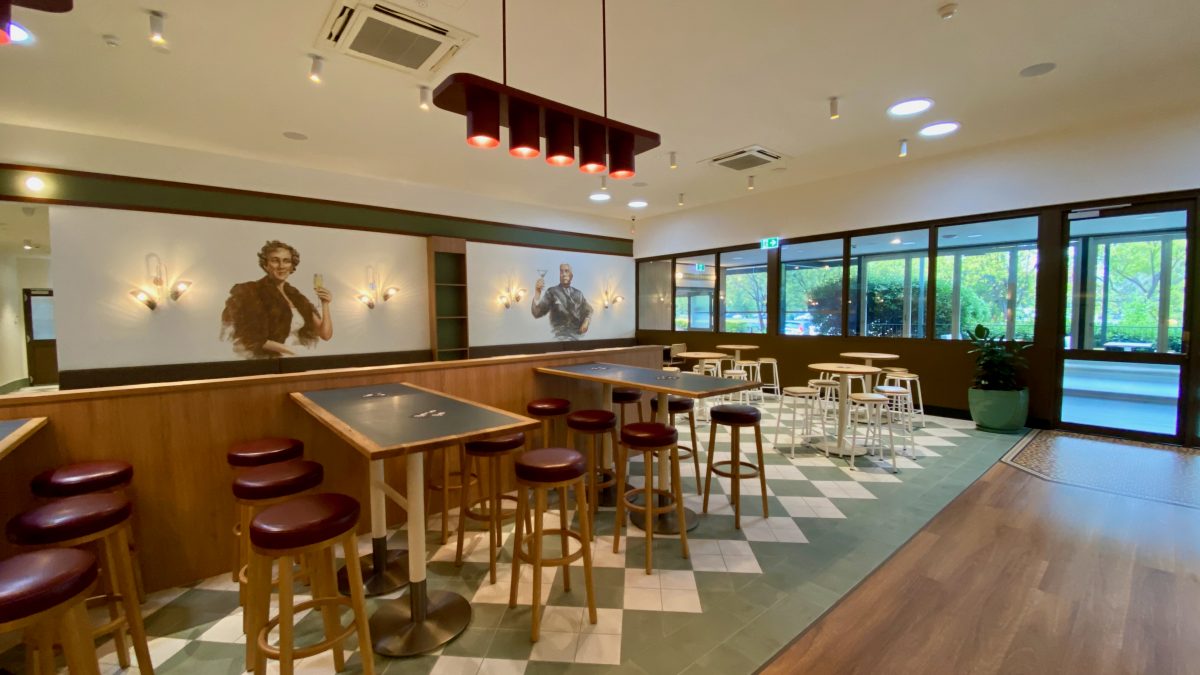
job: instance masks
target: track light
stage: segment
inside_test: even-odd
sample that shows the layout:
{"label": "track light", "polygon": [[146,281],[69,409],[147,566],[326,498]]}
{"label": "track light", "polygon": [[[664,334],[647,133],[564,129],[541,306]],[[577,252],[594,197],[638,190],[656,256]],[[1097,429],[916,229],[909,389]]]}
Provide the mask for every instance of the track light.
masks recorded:
{"label": "track light", "polygon": [[751,174],[748,178],[747,186],[747,190],[752,191],[755,189],[755,176]]}
{"label": "track light", "polygon": [[676,152],[672,150],[669,154],[669,169],[677,169]]}
{"label": "track light", "polygon": [[839,100],[836,96],[829,99],[829,120],[836,120],[840,118],[839,107]]}
{"label": "track light", "polygon": [[430,87],[425,86],[419,86],[419,108],[424,111],[429,111],[432,106],[432,100]]}
{"label": "track light", "polygon": [[27,251],[35,249],[35,247],[30,239],[25,239],[22,245],[22,248]]}
{"label": "track light", "polygon": [[903,158],[908,157],[908,143],[907,139],[902,139],[900,140],[898,157]]}
{"label": "track light", "polygon": [[150,25],[149,39],[152,43],[158,46],[165,46],[167,43],[164,26],[165,22],[165,16],[162,12],[155,10],[149,11],[149,27]]}
{"label": "track light", "polygon": [[320,84],[322,81],[323,66],[324,60],[320,55],[310,54],[311,63],[310,68],[309,78],[313,83]]}
{"label": "track light", "polygon": [[679,193],[678,198],[677,206],[681,206],[680,207],[684,206],[684,193]]}

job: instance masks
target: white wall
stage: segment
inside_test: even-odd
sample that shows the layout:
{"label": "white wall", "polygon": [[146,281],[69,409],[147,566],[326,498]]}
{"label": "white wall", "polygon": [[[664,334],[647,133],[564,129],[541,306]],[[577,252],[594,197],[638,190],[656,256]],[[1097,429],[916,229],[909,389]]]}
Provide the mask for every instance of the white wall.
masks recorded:
{"label": "white wall", "polygon": [[[531,309],[539,269],[546,269],[546,289],[559,284],[559,266],[563,263],[571,265],[574,276],[571,285],[582,291],[593,310],[588,331],[579,339],[588,340],[634,337],[634,263],[632,258],[467,242],[468,316],[471,345],[492,345],[523,344],[556,341],[547,316],[534,319]],[[497,298],[510,284],[527,290],[525,298],[506,309]],[[605,290],[624,297],[624,301],[604,308],[602,298]]]}
{"label": "white wall", "polygon": [[0,162],[89,171],[318,198],[549,229],[628,238],[628,224],[624,221],[523,204],[430,185],[387,180],[312,169],[292,165],[144,143],[0,123]]}
{"label": "white wall", "polygon": [[22,288],[18,278],[16,256],[0,254],[0,386],[27,377],[27,367],[24,336]]}
{"label": "white wall", "polygon": [[634,255],[643,257],[752,243],[769,236],[802,236],[1055,204],[1200,188],[1200,110],[1187,110],[1141,118],[1119,124],[1075,129],[1054,135],[1040,136],[925,160],[916,157],[920,144],[913,145],[913,156],[885,168],[757,194],[721,204],[678,212],[638,223]]}
{"label": "white wall", "polygon": [[[332,291],[333,338],[310,349],[296,346],[297,356],[429,349],[425,238],[390,234],[152,213],[53,206],[50,215],[54,267],[59,366],[60,370],[233,360],[240,358],[230,342],[221,340],[221,313],[232,285],[263,277],[256,254],[267,239],[279,239],[298,249],[302,260],[289,282],[315,303],[313,273],[323,273],[325,287]],[[185,278],[195,285],[177,302],[164,299],[153,313],[128,295],[134,287],[147,288],[146,255],[156,253],[167,267],[168,282]],[[393,284],[402,290],[398,296],[370,310],[353,297],[367,289],[367,266],[374,267],[380,291]]]}
{"label": "white wall", "polygon": [[40,257],[22,257],[18,256],[16,260],[17,276],[18,282],[22,288],[36,288],[49,289],[53,288],[50,257],[46,256]]}

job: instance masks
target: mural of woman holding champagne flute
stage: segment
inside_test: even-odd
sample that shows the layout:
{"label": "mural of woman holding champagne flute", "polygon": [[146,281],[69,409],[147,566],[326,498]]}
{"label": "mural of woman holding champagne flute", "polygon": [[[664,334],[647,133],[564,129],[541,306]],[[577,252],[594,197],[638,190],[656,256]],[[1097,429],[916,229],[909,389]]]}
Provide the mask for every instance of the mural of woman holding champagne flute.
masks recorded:
{"label": "mural of woman holding champagne flute", "polygon": [[258,264],[265,274],[261,279],[236,284],[231,289],[222,314],[222,339],[232,340],[236,353],[246,358],[275,358],[295,355],[295,346],[313,348],[319,340],[329,341],[333,333],[332,317],[329,310],[333,295],[324,286],[321,274],[313,274],[314,291],[320,303],[320,309],[287,280],[299,266],[300,254],[295,248],[279,240],[266,241],[258,253]]}

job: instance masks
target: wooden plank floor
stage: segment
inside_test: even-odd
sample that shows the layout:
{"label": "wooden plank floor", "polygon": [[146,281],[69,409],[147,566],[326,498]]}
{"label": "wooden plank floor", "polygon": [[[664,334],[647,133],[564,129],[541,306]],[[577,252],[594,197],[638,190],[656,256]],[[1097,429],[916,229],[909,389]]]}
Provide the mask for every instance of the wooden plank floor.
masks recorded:
{"label": "wooden plank floor", "polygon": [[897,553],[761,671],[768,674],[821,673],[915,673],[1148,674],[1200,673],[1200,510],[1052,483],[999,463],[947,507]]}

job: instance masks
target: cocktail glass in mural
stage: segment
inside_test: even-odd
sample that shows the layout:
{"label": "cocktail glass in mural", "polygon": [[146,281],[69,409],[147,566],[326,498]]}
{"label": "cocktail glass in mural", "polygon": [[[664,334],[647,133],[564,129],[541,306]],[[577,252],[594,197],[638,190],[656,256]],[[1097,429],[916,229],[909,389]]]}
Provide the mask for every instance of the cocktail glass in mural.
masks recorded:
{"label": "cocktail glass in mural", "polygon": [[313,276],[313,286],[314,290],[319,290],[324,288],[323,275],[319,273],[315,273]]}

